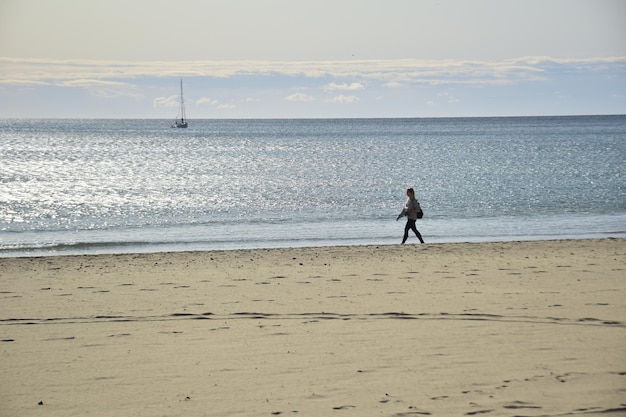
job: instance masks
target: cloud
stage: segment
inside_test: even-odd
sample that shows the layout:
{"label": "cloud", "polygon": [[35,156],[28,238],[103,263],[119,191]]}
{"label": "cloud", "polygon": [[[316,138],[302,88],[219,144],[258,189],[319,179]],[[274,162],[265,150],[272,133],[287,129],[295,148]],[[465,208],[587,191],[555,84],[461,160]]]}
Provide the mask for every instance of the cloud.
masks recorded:
{"label": "cloud", "polygon": [[344,83],[342,84],[338,84],[334,82],[331,82],[322,89],[327,92],[331,92],[339,90],[344,91],[351,91],[362,90],[365,86],[361,83],[355,82],[350,84]]}
{"label": "cloud", "polygon": [[105,98],[127,97],[138,98],[143,97],[143,94],[137,91],[137,87],[129,83],[125,82],[113,81],[94,79],[74,79],[70,80],[64,80],[54,83],[54,85],[62,87],[82,88],[97,96]]}
{"label": "cloud", "polygon": [[336,103],[354,103],[359,101],[360,99],[359,98],[355,96],[351,96],[339,95],[340,96],[336,96],[331,99],[331,102]]}
{"label": "cloud", "polygon": [[201,106],[206,105],[220,109],[232,109],[237,107],[237,106],[233,104],[229,104],[221,103],[219,100],[207,97],[203,97],[195,101],[196,105]]}
{"label": "cloud", "polygon": [[[328,77],[338,80],[356,77],[367,82],[378,82],[389,87],[410,84],[440,85],[445,84],[493,85],[541,80],[563,71],[594,71],[612,69],[623,72],[626,66],[626,57],[567,59],[544,57],[522,57],[497,61],[394,59],[382,60],[318,61],[198,61],[152,62],[101,61],[89,60],[55,60],[0,58],[0,84],[50,83],[69,80],[99,80],[110,81],[149,77],[209,77],[220,78],[266,76],[280,76],[313,78]],[[365,85],[361,82],[350,83],[333,81],[324,87],[325,91],[353,91],[363,89]]]}
{"label": "cloud", "polygon": [[397,81],[389,81],[391,82],[384,83],[383,86],[389,88],[399,88],[403,86],[404,85]]}
{"label": "cloud", "polygon": [[302,93],[295,93],[283,98],[288,101],[299,102],[311,102],[315,101],[315,98],[309,95]]}
{"label": "cloud", "polygon": [[6,77],[8,78],[0,79],[0,85],[9,85],[26,87],[33,86],[47,86],[51,85],[49,82],[32,79],[28,79],[10,78]]}
{"label": "cloud", "polygon": [[[139,62],[0,58],[0,88],[6,103],[1,109],[5,115],[34,115],[25,103],[49,98],[39,115],[71,114],[93,114],[99,117],[107,107],[101,102],[116,97],[142,97],[131,104],[120,99],[109,106],[109,114],[139,114],[154,117],[163,116],[179,105],[178,78],[183,78],[188,106],[191,113],[201,107],[215,109],[239,109],[228,113],[229,117],[342,117],[391,115],[454,115],[609,113],[624,113],[623,96],[615,97],[626,80],[626,57],[565,59],[547,57],[522,57],[497,61],[461,60],[426,60],[406,59],[326,61],[219,61]],[[553,91],[562,91],[571,98],[567,101],[554,99]],[[106,99],[94,102],[93,97]],[[308,103],[298,107],[293,103]]]}
{"label": "cloud", "polygon": [[173,95],[175,96],[163,97],[155,98],[153,101],[153,107],[178,107],[180,102],[179,100],[180,100],[179,96]]}
{"label": "cloud", "polygon": [[209,105],[214,106],[219,104],[218,100],[207,97],[203,97],[197,100],[196,99],[196,104],[199,105]]}

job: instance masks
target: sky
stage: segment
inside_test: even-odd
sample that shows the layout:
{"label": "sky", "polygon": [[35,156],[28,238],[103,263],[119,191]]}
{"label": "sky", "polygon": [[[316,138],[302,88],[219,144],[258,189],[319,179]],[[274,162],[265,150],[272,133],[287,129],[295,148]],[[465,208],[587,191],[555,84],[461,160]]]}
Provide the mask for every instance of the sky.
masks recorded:
{"label": "sky", "polygon": [[178,115],[179,87],[182,78],[188,119],[241,118],[442,117],[465,117],[601,114],[626,114],[626,0],[104,0],[0,0],[0,118],[139,118],[172,119]]}

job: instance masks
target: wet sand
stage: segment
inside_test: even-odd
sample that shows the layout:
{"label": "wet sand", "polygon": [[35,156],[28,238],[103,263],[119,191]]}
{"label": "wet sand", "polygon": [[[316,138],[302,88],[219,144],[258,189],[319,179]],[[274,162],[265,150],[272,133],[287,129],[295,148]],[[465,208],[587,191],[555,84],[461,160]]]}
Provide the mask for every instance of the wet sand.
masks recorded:
{"label": "wet sand", "polygon": [[0,416],[385,416],[394,417],[484,415],[503,416],[626,415],[626,240],[620,239],[558,241],[366,246],[0,259]]}

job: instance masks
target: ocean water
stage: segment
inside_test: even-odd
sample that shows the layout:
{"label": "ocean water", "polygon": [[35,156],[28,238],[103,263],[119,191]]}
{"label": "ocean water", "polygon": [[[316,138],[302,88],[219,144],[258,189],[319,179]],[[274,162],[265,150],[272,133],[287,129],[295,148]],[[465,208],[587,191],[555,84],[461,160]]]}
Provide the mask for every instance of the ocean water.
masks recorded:
{"label": "ocean water", "polygon": [[[0,120],[0,256],[83,254],[400,243],[405,221],[394,221],[404,205],[406,187],[414,187],[426,215],[417,225],[427,243],[530,240],[626,236],[626,116],[575,116],[557,117],[411,119],[191,120],[189,129],[171,129],[169,120]],[[407,243],[417,243],[413,235]]]}

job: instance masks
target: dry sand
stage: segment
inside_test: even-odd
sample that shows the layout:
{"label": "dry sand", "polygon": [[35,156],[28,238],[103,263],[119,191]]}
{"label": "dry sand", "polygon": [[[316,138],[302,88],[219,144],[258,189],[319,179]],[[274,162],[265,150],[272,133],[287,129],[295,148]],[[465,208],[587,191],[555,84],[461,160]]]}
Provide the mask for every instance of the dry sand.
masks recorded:
{"label": "dry sand", "polygon": [[504,416],[626,415],[626,239],[390,246],[370,246],[0,259],[0,416],[366,416],[392,417],[485,415]]}

